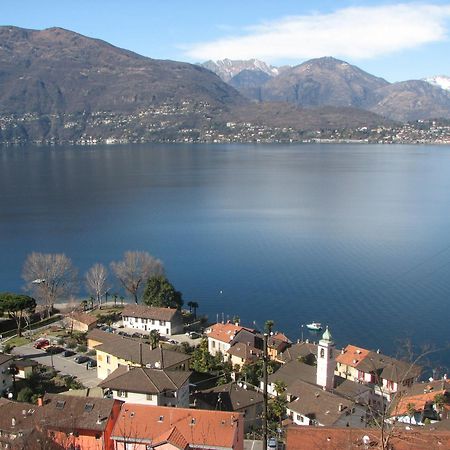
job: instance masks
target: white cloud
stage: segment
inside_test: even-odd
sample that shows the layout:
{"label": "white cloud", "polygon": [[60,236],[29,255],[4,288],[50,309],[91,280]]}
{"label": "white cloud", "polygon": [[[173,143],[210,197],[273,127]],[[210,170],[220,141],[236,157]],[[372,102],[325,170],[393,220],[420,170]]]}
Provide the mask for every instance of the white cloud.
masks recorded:
{"label": "white cloud", "polygon": [[247,28],[241,36],[233,36],[208,42],[197,43],[185,48],[185,54],[195,60],[220,59],[244,59],[257,58],[270,62],[328,56],[356,59],[367,59],[417,47],[426,44],[446,39],[446,22],[450,15],[450,6],[443,6],[428,4],[409,4],[366,7],[354,7],[341,9],[329,14],[315,14],[287,17],[280,20],[265,23]]}

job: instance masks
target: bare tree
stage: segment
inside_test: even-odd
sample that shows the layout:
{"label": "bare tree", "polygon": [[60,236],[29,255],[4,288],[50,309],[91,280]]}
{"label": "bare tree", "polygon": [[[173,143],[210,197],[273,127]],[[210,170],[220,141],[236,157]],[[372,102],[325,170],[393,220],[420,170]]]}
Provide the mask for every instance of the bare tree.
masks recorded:
{"label": "bare tree", "polygon": [[144,284],[150,276],[161,275],[165,274],[162,261],[151,256],[148,252],[132,251],[126,251],[123,260],[111,263],[111,268],[125,289],[127,291],[133,296],[136,303],[137,304],[139,300],[139,296]]}
{"label": "bare tree", "polygon": [[96,297],[101,310],[101,299],[104,294],[108,291],[109,287],[107,283],[108,276],[108,272],[105,266],[101,264],[96,264],[88,270],[85,276],[85,282],[88,293]]}
{"label": "bare tree", "polygon": [[71,259],[64,254],[46,254],[34,252],[27,256],[23,269],[22,276],[26,283],[26,290],[31,293],[35,299],[43,305],[47,314],[50,315],[54,305],[57,300],[67,298],[76,291],[77,285],[77,271],[73,265]]}

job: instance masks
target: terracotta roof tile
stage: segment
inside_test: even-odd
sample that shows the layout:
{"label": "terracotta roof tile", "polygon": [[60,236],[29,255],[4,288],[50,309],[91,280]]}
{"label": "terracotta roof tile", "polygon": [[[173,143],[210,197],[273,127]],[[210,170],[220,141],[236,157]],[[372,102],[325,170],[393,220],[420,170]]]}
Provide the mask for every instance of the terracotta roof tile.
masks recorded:
{"label": "terracotta roof tile", "polygon": [[[380,442],[380,431],[372,429],[338,428],[295,426],[290,426],[287,430],[287,439],[286,450],[321,450],[330,449],[360,450],[365,448],[363,439],[367,439],[367,448],[373,449],[379,448]],[[391,433],[390,443],[395,450],[429,450],[435,448],[450,449],[450,432],[446,431],[433,431],[418,429],[411,430],[397,429]]]}
{"label": "terracotta roof tile", "polygon": [[369,355],[370,351],[363,348],[357,347],[352,345],[348,345],[336,358],[336,362],[352,367],[355,367]]}
{"label": "terracotta roof tile", "polygon": [[232,341],[235,336],[240,330],[244,329],[244,327],[230,323],[216,323],[207,329],[205,333],[207,337],[215,339],[225,343]]}
{"label": "terracotta roof tile", "polygon": [[154,439],[152,444],[156,447],[165,443],[169,443],[179,449],[182,450],[186,449],[189,445],[187,441],[181,432],[175,427],[173,427]]}
{"label": "terracotta roof tile", "polygon": [[[152,406],[126,403],[122,407],[121,412],[112,432],[112,438],[117,441],[121,441],[125,437],[128,441],[132,439],[144,443],[151,443],[162,438],[166,438],[175,427],[190,446],[232,448],[237,433],[240,443],[243,438],[243,416],[238,413],[215,411]],[[178,436],[175,440],[179,443],[184,443]]]}
{"label": "terracotta roof tile", "polygon": [[399,400],[393,407],[392,411],[390,415],[392,417],[397,416],[408,415],[408,407],[411,403],[416,411],[423,411],[426,404],[430,402],[433,403],[436,395],[444,395],[448,392],[445,390],[436,390],[430,392],[414,395],[403,395]]}

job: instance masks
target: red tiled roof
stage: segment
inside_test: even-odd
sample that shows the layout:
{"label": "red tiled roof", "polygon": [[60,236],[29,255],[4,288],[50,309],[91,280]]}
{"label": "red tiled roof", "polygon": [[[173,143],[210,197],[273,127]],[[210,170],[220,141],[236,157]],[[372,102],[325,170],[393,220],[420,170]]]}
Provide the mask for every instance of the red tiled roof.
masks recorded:
{"label": "red tiled roof", "polygon": [[180,431],[175,427],[173,427],[154,439],[152,444],[156,447],[157,446],[165,443],[169,443],[181,450],[183,450],[187,448],[189,444]]}
{"label": "red tiled roof", "polygon": [[286,343],[290,344],[291,342],[284,334],[280,332],[277,332],[271,336],[272,339],[282,341]]}
{"label": "red tiled roof", "polygon": [[352,367],[355,367],[369,355],[370,351],[366,349],[358,347],[351,345],[347,345],[342,354],[341,352],[336,358],[336,362]]}
{"label": "red tiled roof", "polygon": [[[367,448],[374,449],[381,448],[381,432],[377,429],[333,428],[322,427],[290,426],[287,430],[287,437],[286,450],[360,450],[365,448],[364,440],[368,441]],[[390,443],[395,450],[430,450],[435,448],[444,449],[450,449],[450,432],[446,431],[436,431],[417,429],[408,430],[399,428],[392,431],[390,435]]]}
{"label": "red tiled roof", "polygon": [[[122,441],[125,437],[128,441],[135,440],[141,443],[153,443],[162,439],[167,439],[170,435],[177,444],[184,444],[181,435],[190,446],[208,446],[232,448],[238,433],[239,440],[243,439],[243,415],[236,413],[164,407],[125,403],[122,408],[113,430],[112,438],[117,441]],[[181,436],[169,433],[175,428]]]}
{"label": "red tiled roof", "polygon": [[436,395],[445,395],[447,391],[445,390],[433,390],[433,391],[416,395],[406,395],[402,396],[391,412],[391,416],[402,416],[408,414],[408,405],[412,405],[416,411],[423,411],[427,402],[434,402]]}
{"label": "red tiled roof", "polygon": [[218,340],[225,343],[229,343],[240,330],[244,329],[244,327],[237,325],[227,322],[229,323],[218,323],[213,325],[206,330],[206,336]]}

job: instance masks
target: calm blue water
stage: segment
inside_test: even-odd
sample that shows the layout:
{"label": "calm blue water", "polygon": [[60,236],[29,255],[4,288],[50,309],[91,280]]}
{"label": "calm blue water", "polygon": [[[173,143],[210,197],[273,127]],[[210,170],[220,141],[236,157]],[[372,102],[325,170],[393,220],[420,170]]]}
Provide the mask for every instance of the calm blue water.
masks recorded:
{"label": "calm blue water", "polygon": [[[163,260],[170,279],[186,300],[197,300],[203,313],[215,317],[239,315],[244,323],[261,325],[270,318],[293,339],[300,337],[300,325],[314,320],[329,324],[339,345],[351,343],[394,353],[397,339],[410,338],[440,347],[449,340],[450,298],[450,146],[265,145],[134,145],[87,148],[33,148],[0,150],[0,290],[21,290],[21,266],[30,251],[67,253],[83,274],[94,263],[120,259],[125,250],[146,250]],[[441,352],[437,358],[450,367],[450,356]]]}

